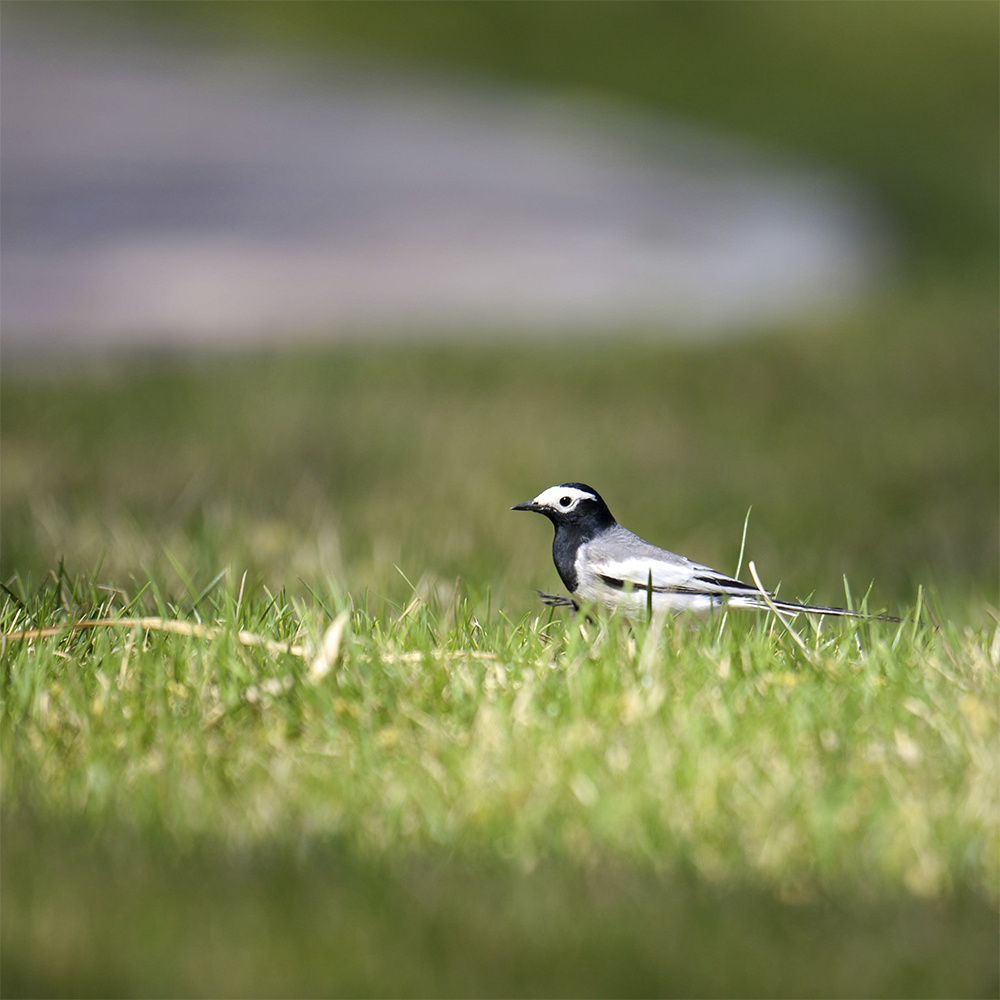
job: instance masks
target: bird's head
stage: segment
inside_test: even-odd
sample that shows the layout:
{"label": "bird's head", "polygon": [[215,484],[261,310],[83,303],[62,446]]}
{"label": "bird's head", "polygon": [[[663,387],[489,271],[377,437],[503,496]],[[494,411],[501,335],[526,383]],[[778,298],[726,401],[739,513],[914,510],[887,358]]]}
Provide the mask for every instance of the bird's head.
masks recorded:
{"label": "bird's head", "polygon": [[510,509],[536,512],[547,516],[557,528],[562,525],[599,529],[614,524],[615,520],[603,499],[593,488],[580,483],[567,483],[546,489],[531,501],[515,505]]}

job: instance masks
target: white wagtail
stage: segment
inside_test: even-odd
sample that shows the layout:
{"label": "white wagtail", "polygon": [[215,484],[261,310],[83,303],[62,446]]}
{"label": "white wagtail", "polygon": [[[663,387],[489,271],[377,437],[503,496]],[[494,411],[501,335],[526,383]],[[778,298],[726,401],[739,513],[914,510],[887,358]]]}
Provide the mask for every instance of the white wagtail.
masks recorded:
{"label": "white wagtail", "polygon": [[559,575],[573,597],[572,601],[542,595],[547,603],[602,606],[634,617],[645,615],[651,601],[653,612],[688,612],[704,615],[723,605],[740,608],[766,609],[772,604],[777,610],[795,614],[803,612],[854,617],[875,617],[898,622],[890,616],[867,616],[840,608],[809,605],[777,599],[768,591],[766,601],[760,589],[651,544],[619,524],[600,495],[590,487],[580,483],[568,483],[546,489],[531,501],[515,505],[512,510],[534,511],[547,516],[554,525],[553,558]]}

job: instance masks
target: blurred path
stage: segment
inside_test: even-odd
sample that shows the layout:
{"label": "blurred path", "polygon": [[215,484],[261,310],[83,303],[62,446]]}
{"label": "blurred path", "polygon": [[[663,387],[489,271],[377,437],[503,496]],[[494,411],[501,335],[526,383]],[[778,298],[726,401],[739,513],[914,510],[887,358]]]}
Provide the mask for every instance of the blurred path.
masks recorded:
{"label": "blurred path", "polygon": [[383,75],[335,60],[305,68],[194,51],[150,50],[47,37],[25,17],[7,16],[2,37],[2,317],[4,350],[27,353],[133,345],[262,340],[288,336],[394,336],[411,332],[596,329],[638,324],[668,333],[717,334],[846,304],[862,289],[875,258],[864,207],[846,187],[719,139],[611,105],[545,99],[535,94]]}

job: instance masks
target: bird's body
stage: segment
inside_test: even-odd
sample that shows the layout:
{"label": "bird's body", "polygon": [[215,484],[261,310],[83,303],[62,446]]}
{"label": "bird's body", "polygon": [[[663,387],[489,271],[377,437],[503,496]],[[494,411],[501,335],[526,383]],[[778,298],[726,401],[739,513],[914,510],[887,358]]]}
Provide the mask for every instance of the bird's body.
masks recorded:
{"label": "bird's body", "polygon": [[553,557],[559,575],[577,605],[602,606],[633,617],[644,617],[651,602],[654,613],[690,613],[703,616],[722,606],[762,609],[773,606],[784,612],[864,617],[845,609],[787,602],[748,584],[651,544],[618,523],[599,494],[585,484],[571,483],[549,488],[527,503],[519,504],[511,509],[534,511],[547,516],[554,524]]}

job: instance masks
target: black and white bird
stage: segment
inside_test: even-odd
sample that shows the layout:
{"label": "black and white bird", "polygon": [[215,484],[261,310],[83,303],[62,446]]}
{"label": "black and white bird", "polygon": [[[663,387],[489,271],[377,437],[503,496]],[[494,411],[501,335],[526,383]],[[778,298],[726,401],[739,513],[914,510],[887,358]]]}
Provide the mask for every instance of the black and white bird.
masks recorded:
{"label": "black and white bird", "polygon": [[572,596],[573,602],[552,598],[548,603],[599,606],[623,612],[630,617],[644,617],[651,601],[653,612],[707,614],[724,605],[739,608],[766,609],[772,605],[780,612],[879,618],[899,622],[890,616],[868,616],[840,608],[809,605],[777,599],[768,591],[766,601],[761,589],[651,544],[618,523],[597,491],[581,483],[568,483],[548,488],[530,501],[516,505],[510,509],[544,514],[554,524],[553,559],[560,577]]}

